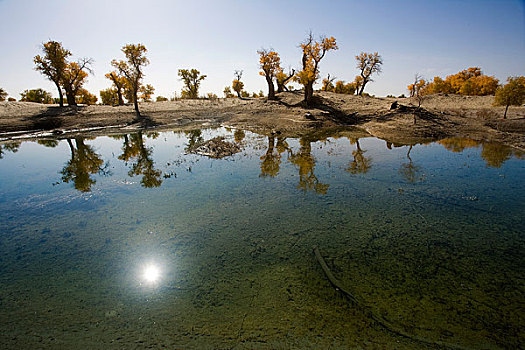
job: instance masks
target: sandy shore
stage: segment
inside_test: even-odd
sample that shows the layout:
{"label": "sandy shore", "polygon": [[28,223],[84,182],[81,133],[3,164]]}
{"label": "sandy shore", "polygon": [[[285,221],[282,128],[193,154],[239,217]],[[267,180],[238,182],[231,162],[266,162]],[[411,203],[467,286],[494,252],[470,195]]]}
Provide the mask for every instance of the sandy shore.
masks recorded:
{"label": "sandy shore", "polygon": [[[53,134],[63,136],[79,132],[100,134],[145,128],[174,129],[221,125],[246,129],[262,133],[277,132],[290,136],[297,136],[310,132],[314,129],[346,125],[358,126],[373,135],[392,142],[409,144],[425,140],[449,137],[466,137],[478,140],[497,141],[525,151],[525,106],[509,108],[507,120],[502,119],[504,107],[492,107],[494,96],[475,96],[435,95],[426,97],[422,104],[422,109],[417,109],[417,100],[408,98],[379,98],[352,96],[324,92],[318,93],[316,107],[304,108],[301,103],[302,97],[301,91],[278,94],[279,101],[268,101],[264,98],[254,99],[181,100],[177,101],[143,103],[139,106],[145,119],[140,123],[136,122],[132,106],[81,106],[73,108],[22,102],[0,102],[0,141],[33,138]],[[395,109],[390,108],[396,100],[401,107]]]}

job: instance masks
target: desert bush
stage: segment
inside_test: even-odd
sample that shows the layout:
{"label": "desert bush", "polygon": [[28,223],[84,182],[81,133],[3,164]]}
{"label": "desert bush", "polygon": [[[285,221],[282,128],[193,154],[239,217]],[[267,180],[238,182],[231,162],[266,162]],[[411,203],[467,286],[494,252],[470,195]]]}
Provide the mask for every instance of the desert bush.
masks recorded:
{"label": "desert bush", "polygon": [[168,101],[168,98],[161,96],[157,96],[156,98],[156,102],[163,102]]}

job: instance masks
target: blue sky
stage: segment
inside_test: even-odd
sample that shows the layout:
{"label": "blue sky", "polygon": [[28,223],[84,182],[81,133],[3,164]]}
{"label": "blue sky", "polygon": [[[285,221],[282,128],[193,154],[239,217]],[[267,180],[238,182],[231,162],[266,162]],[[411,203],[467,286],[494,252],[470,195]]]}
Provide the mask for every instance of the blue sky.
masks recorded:
{"label": "blue sky", "polygon": [[315,35],[335,36],[340,50],[328,53],[320,66],[323,78],[327,73],[350,82],[357,73],[354,56],[363,51],[380,53],[384,60],[383,71],[365,91],[379,96],[404,94],[416,71],[427,78],[452,74],[471,66],[480,66],[486,75],[494,75],[503,82],[508,76],[525,75],[525,5],[523,0],[359,1],[253,1],[247,0],[195,1],[47,0],[0,0],[0,86],[16,99],[23,90],[41,87],[57,95],[54,85],[34,70],[33,57],[40,53],[40,44],[51,39],[59,41],[73,53],[73,58],[90,57],[94,59],[94,76],[90,76],[86,88],[95,94],[111,85],[104,75],[111,70],[110,60],[123,57],[119,49],[126,43],[144,43],[151,63],[146,69],[145,83],[154,85],[157,95],[171,96],[183,87],[176,74],[179,68],[196,68],[209,77],[201,85],[201,93],[214,92],[221,96],[224,87],[231,84],[234,70],[244,69],[243,80],[248,91],[267,91],[265,80],[259,74],[257,50],[263,47],[278,50],[284,66],[299,67],[301,55],[298,45],[311,29]]}

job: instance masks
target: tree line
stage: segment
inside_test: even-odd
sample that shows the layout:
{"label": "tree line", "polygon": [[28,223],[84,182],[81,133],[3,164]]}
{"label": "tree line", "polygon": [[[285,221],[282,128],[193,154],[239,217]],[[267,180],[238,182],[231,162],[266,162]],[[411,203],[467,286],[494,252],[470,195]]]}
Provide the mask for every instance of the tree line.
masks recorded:
{"label": "tree line", "polygon": [[[53,99],[49,93],[41,89],[26,90],[21,93],[21,101],[27,101],[45,103],[56,103],[64,107],[64,92],[69,106],[80,104],[95,104],[98,98],[83,88],[92,69],[93,58],[85,58],[71,59],[72,53],[56,41],[50,41],[42,45],[42,54],[34,57],[35,69],[55,84],[59,95],[59,99]],[[268,86],[268,100],[276,100],[276,93],[290,90],[286,85],[293,81],[303,86],[304,96],[303,103],[307,106],[313,106],[313,86],[319,79],[321,61],[327,53],[338,49],[335,37],[320,36],[317,40],[310,31],[307,37],[300,45],[302,55],[300,69],[283,69],[279,55],[274,49],[258,49],[260,70],[259,74],[265,78]],[[495,77],[484,75],[479,67],[472,67],[445,78],[437,77],[428,82],[416,73],[414,83],[407,86],[410,96],[418,100],[419,107],[424,96],[437,93],[469,95],[496,95],[495,104],[506,106],[505,115],[509,106],[522,104],[525,99],[525,77],[509,77],[508,83],[503,87]],[[124,105],[124,99],[133,104],[137,117],[140,117],[139,101],[150,102],[155,90],[152,85],[143,83],[144,67],[149,64],[146,47],[141,44],[127,44],[121,49],[125,59],[111,61],[114,70],[104,76],[111,81],[112,87],[99,92],[103,105]],[[337,93],[363,95],[366,85],[373,81],[372,76],[382,71],[383,59],[377,52],[371,53],[362,52],[355,57],[359,73],[352,82],[347,83],[329,75],[322,80],[322,90]],[[207,76],[196,69],[178,69],[178,75],[184,86],[181,92],[181,98],[199,99],[199,89],[202,82]],[[245,91],[242,79],[243,71],[235,70],[231,87],[227,86],[223,91],[226,98],[234,97],[233,90],[239,98],[250,97],[249,93]],[[4,101],[8,94],[0,88],[0,101]],[[265,95],[261,92],[253,93],[251,97],[261,97]],[[166,97],[158,96],[156,101],[167,101]],[[216,94],[208,94],[208,98],[217,98]]]}

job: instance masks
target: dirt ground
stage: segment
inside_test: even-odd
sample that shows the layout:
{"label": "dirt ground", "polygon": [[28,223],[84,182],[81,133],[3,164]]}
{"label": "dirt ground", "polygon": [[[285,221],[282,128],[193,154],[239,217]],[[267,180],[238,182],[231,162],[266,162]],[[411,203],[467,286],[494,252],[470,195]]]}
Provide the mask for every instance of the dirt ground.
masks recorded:
{"label": "dirt ground", "polygon": [[[302,93],[297,91],[278,94],[278,101],[269,101],[265,98],[251,99],[181,100],[175,101],[143,103],[139,105],[144,118],[138,123],[132,106],[81,106],[74,108],[23,102],[0,102],[0,141],[41,137],[53,134],[63,137],[71,133],[87,133],[100,134],[145,128],[174,129],[221,125],[245,129],[262,133],[276,132],[289,136],[298,136],[314,129],[344,125],[359,126],[374,136],[396,143],[410,144],[424,140],[452,137],[466,137],[478,140],[497,141],[525,151],[525,106],[509,108],[507,119],[503,120],[504,107],[492,107],[494,96],[433,95],[426,97],[418,109],[416,99],[404,98],[383,98],[354,96],[324,92],[316,93],[315,107],[305,108],[302,104]],[[399,108],[390,109],[395,101]]]}

